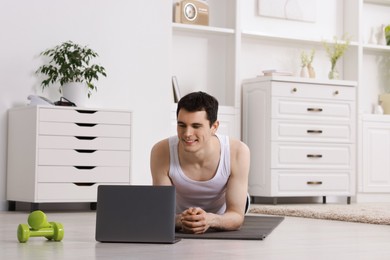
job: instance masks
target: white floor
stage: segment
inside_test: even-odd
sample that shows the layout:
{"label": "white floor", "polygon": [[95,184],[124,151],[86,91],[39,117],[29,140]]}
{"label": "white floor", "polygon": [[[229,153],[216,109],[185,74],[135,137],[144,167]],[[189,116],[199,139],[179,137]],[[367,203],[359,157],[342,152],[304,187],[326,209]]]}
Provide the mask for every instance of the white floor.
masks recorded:
{"label": "white floor", "polygon": [[62,242],[51,242],[39,237],[30,238],[27,243],[22,244],[17,241],[16,230],[19,223],[27,223],[28,212],[0,212],[0,259],[51,259],[55,260],[66,259],[165,259],[283,259],[325,259],[329,260],[342,259],[390,259],[390,226],[342,222],[288,217],[263,241],[227,240],[196,240],[185,239],[173,245],[101,243],[95,241],[95,212],[46,212],[49,221],[61,222],[64,226],[65,236]]}

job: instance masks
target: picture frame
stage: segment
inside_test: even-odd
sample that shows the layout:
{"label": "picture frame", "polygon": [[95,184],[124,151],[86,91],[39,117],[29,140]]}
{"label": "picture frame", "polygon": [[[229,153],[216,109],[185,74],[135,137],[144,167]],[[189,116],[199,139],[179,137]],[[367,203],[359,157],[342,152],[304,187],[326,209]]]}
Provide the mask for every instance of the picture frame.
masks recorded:
{"label": "picture frame", "polygon": [[317,8],[316,0],[258,0],[258,14],[261,16],[291,20],[314,23],[316,22],[316,18]]}
{"label": "picture frame", "polygon": [[177,103],[181,98],[180,89],[179,91],[178,81],[176,76],[172,76],[172,84],[173,92],[174,102]]}

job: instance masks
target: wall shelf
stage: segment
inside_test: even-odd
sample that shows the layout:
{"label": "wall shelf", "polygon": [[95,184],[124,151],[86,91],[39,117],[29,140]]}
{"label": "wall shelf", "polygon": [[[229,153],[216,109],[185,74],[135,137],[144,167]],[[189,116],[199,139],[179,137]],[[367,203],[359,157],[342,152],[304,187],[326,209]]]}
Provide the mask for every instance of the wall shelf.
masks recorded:
{"label": "wall shelf", "polygon": [[[242,35],[243,38],[250,38],[262,40],[267,40],[282,41],[296,43],[301,43],[313,45],[322,45],[323,41],[325,41],[330,44],[331,44],[335,41],[332,39],[318,39],[312,38],[292,37],[286,36],[266,33],[249,31],[242,31],[241,35]],[[359,44],[358,42],[352,41],[351,40],[350,45],[351,46],[358,46]]]}
{"label": "wall shelf", "polygon": [[364,0],[365,3],[370,3],[382,5],[390,5],[390,1],[388,0]]}
{"label": "wall shelf", "polygon": [[363,46],[363,50],[366,51],[375,52],[390,53],[390,46],[379,45],[371,44],[366,44],[364,45]]}
{"label": "wall shelf", "polygon": [[187,24],[173,23],[172,25],[173,31],[191,32],[200,33],[218,34],[225,35],[233,35],[235,32],[235,30],[227,28],[215,27],[211,26],[193,25]]}
{"label": "wall shelf", "polygon": [[311,39],[307,38],[307,39],[292,37],[287,37],[279,35],[259,32],[247,31],[242,31],[242,34],[241,34],[243,38],[250,38],[262,40],[269,40],[282,41],[286,41],[298,43],[313,44],[318,44],[322,43],[319,40],[315,39]]}

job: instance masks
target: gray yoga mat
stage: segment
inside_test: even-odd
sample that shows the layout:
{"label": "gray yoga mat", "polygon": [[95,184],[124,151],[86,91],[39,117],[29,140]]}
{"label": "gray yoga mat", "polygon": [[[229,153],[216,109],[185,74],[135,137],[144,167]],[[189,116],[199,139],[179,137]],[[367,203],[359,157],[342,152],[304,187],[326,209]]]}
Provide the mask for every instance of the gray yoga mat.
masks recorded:
{"label": "gray yoga mat", "polygon": [[257,216],[256,216],[245,216],[244,223],[240,230],[234,231],[214,231],[210,230],[203,234],[189,234],[180,232],[176,232],[176,238],[201,239],[224,239],[247,240],[262,240],[266,238],[284,219],[284,217]]}

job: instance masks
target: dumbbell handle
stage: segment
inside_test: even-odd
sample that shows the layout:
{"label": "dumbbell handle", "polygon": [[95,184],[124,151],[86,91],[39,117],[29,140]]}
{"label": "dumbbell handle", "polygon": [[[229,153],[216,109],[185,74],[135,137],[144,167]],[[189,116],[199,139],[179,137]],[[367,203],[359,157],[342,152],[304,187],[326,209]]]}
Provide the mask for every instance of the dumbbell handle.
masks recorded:
{"label": "dumbbell handle", "polygon": [[30,228],[30,237],[35,237],[39,236],[46,237],[52,237],[54,234],[54,229],[52,228],[42,228],[38,230],[31,230]]}

